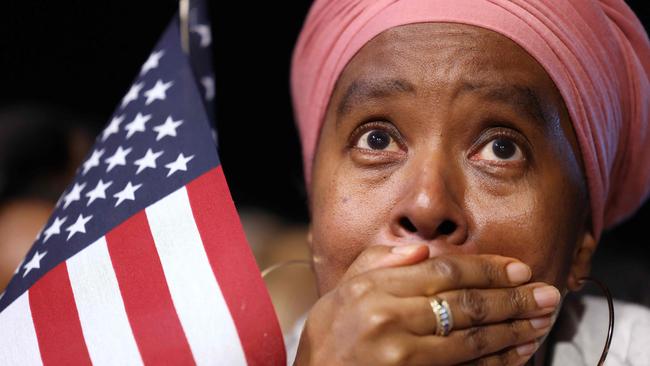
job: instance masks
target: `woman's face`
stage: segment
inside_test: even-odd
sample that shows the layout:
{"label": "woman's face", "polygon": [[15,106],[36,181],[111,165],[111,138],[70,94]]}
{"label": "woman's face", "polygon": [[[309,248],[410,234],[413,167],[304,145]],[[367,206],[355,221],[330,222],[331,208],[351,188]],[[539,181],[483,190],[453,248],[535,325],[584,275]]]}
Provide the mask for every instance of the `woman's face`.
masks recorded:
{"label": "woman's face", "polygon": [[495,254],[518,258],[532,267],[533,280],[551,283],[561,289],[567,288],[567,277],[579,266],[588,267],[589,257],[579,253],[589,235],[587,195],[576,140],[566,108],[551,79],[537,62],[514,42],[496,33],[468,25],[433,23],[402,26],[385,31],[364,46],[347,65],[338,80],[329,104],[315,157],[311,191],[311,242],[320,291],[324,293],[334,287],[349,266],[364,249],[373,245],[397,246],[418,243],[428,244],[432,256],[448,253]]}

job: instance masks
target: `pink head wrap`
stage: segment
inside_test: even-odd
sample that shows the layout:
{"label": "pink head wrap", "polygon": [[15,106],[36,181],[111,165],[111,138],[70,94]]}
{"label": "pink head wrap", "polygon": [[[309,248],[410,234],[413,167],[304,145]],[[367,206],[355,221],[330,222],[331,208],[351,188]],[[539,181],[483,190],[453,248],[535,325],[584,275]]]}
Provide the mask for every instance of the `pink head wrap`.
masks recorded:
{"label": "pink head wrap", "polygon": [[292,61],[291,84],[295,114],[301,137],[306,180],[309,185],[313,157],[327,106],[337,79],[348,62],[371,39],[387,29],[406,24],[428,22],[453,22],[477,26],[497,32],[511,39],[522,47],[540,63],[554,81],[565,101],[575,129],[585,167],[591,205],[594,234],[598,237],[603,228],[610,227],[633,213],[649,195],[650,187],[650,43],[642,25],[623,0],[325,0],[316,0],[312,6],[297,42]]}

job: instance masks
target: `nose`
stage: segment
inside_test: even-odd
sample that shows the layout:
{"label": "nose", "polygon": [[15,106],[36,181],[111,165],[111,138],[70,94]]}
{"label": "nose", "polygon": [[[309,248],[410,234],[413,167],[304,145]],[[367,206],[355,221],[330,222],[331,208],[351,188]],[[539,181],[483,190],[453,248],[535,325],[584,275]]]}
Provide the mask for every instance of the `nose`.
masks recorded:
{"label": "nose", "polygon": [[[468,233],[468,222],[466,214],[462,206],[462,178],[455,176],[441,167],[430,164],[424,169],[420,168],[415,171],[412,179],[405,179],[410,183],[405,184],[402,196],[394,207],[391,220],[393,234],[406,242],[426,242],[430,244],[447,245],[461,245],[466,242]],[[454,182],[453,186],[448,183]]]}

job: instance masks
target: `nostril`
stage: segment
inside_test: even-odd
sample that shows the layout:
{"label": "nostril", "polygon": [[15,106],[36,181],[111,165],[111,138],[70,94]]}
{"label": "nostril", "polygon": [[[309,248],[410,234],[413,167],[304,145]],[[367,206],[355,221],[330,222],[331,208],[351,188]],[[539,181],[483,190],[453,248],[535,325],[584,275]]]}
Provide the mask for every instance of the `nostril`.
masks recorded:
{"label": "nostril", "polygon": [[413,233],[417,232],[417,228],[415,226],[407,217],[402,217],[399,222],[401,226],[411,233]]}
{"label": "nostril", "polygon": [[457,227],[457,225],[453,222],[449,220],[445,220],[439,225],[438,230],[437,230],[439,234],[444,235],[449,235],[455,231]]}

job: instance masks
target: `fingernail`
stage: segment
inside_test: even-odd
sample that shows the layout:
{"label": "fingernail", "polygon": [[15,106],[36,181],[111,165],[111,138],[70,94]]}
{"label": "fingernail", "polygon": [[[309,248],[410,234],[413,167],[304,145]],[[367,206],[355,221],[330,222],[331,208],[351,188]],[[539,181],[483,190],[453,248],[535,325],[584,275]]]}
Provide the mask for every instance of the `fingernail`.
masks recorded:
{"label": "fingernail", "polygon": [[536,350],[537,346],[536,342],[532,342],[517,347],[516,349],[517,353],[521,356],[528,356],[530,355]]}
{"label": "fingernail", "polygon": [[409,245],[405,245],[395,246],[391,249],[391,252],[397,254],[405,256],[409,256],[410,255],[420,248],[422,246],[419,244],[413,244]]}
{"label": "fingernail", "polygon": [[535,288],[533,291],[533,295],[538,307],[542,308],[549,307],[554,307],[559,303],[560,299],[560,292],[554,287],[549,285],[541,287]]}
{"label": "fingernail", "polygon": [[530,319],[531,326],[536,329],[540,329],[548,327],[551,323],[551,317],[549,316],[545,316],[547,317],[542,317]]}
{"label": "fingernail", "polygon": [[521,283],[525,282],[529,280],[531,276],[531,272],[529,267],[525,264],[520,262],[514,262],[506,265],[506,270],[509,280],[513,283]]}

